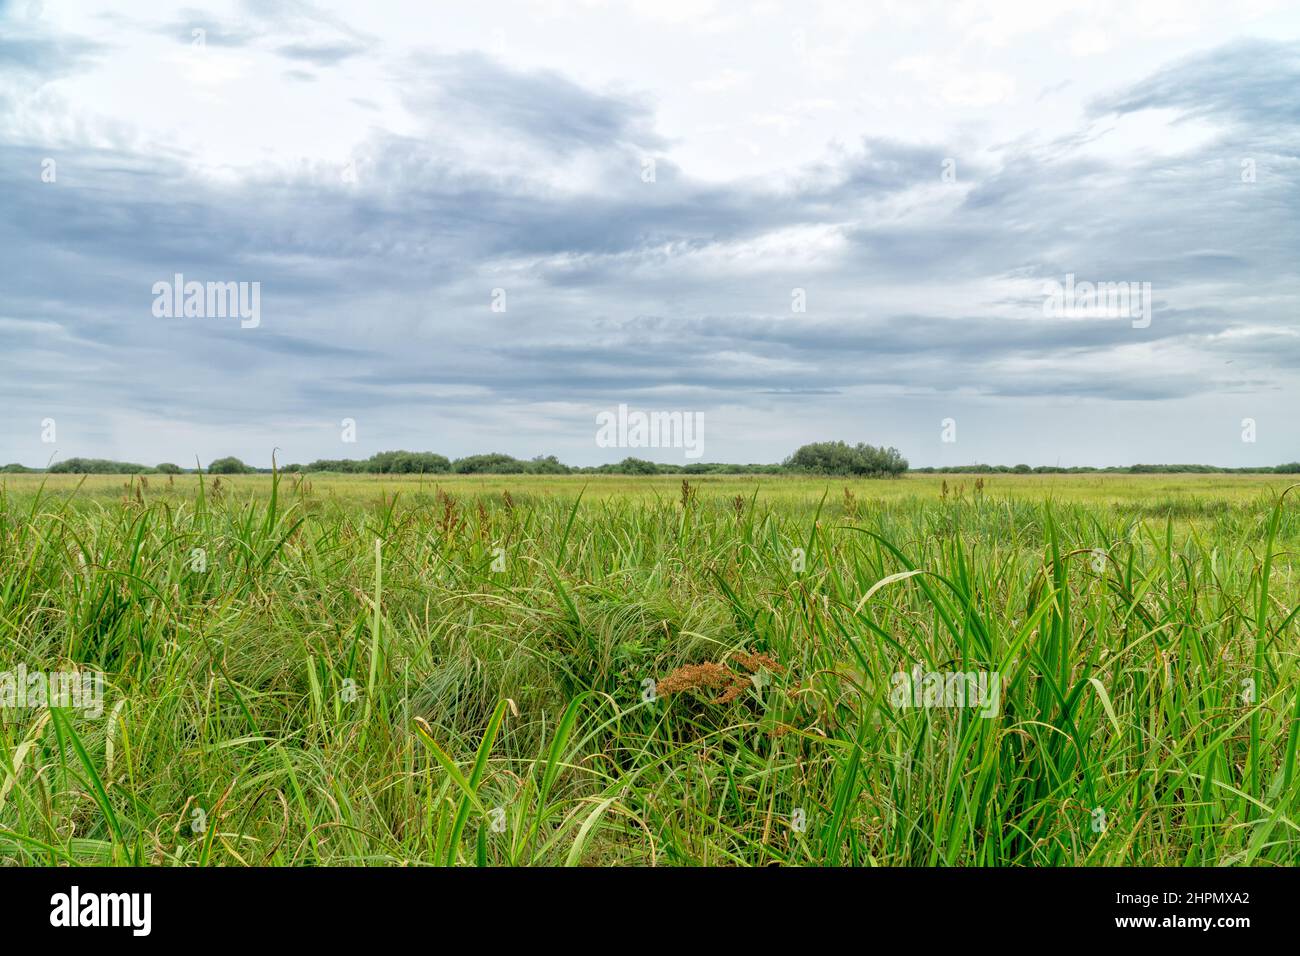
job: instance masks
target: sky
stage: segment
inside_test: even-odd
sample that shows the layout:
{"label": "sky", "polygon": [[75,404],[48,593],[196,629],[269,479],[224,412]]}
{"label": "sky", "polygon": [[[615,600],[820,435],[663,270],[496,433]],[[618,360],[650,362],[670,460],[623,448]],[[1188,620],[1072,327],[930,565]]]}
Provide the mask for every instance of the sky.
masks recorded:
{"label": "sky", "polygon": [[[915,467],[967,464],[1108,465],[1161,462],[1251,466],[1300,460],[1300,6],[1277,2],[726,2],[722,0],[484,0],[474,3],[248,1],[172,7],[164,3],[0,0],[0,459],[38,467],[73,455],[188,466],[232,454],[253,465],[368,456],[386,449],[555,456],[576,466],[621,460],[777,462],[808,441],[841,440],[897,447]],[[597,416],[620,407],[694,415],[704,452],[600,445]],[[1124,282],[1121,306],[1051,299],[1052,289]],[[207,283],[236,283],[248,309],[230,316],[206,300]],[[189,282],[203,283],[190,311],[170,309]]]}

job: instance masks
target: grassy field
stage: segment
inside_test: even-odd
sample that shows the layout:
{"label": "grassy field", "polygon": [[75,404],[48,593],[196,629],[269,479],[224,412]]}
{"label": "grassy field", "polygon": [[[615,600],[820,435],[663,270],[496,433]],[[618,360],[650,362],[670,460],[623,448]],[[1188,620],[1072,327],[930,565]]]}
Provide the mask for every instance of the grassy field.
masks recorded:
{"label": "grassy field", "polygon": [[[103,710],[7,706],[0,710],[0,861],[21,864],[284,865],[518,864],[655,865],[1290,865],[1300,861],[1300,787],[1294,782],[1300,715],[1293,565],[1300,534],[1300,496],[1279,476],[923,476],[856,482],[786,478],[446,477],[430,480],[343,476],[140,479],[17,475],[0,488],[0,671],[104,673]],[[899,675],[939,675],[914,696],[898,694]],[[976,707],[964,673],[994,686]]]}

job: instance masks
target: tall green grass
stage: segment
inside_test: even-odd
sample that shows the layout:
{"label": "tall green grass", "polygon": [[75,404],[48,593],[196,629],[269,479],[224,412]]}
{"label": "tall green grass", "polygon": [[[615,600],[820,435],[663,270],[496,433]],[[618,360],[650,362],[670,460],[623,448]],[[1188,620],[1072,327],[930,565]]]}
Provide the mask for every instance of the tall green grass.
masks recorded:
{"label": "tall green grass", "polygon": [[[1300,857],[1295,767],[1300,718],[1293,567],[1300,510],[1279,488],[1220,497],[1150,485],[1147,497],[1052,500],[1050,478],[1035,496],[968,487],[882,494],[790,480],[735,487],[706,483],[631,494],[581,493],[583,481],[486,488],[454,483],[337,484],[319,477],[201,484],[129,481],[112,496],[28,482],[0,491],[0,670],[100,670],[108,677],[104,715],[97,720],[73,710],[0,710],[0,860],[20,864],[271,865],[524,864],[835,865],[1294,864]],[[891,676],[919,664],[926,671],[993,671],[1002,677],[1001,713],[892,706]],[[714,688],[660,695],[656,687],[681,667],[720,663],[739,690],[726,704]],[[772,665],[745,666],[749,652],[766,655]]]}

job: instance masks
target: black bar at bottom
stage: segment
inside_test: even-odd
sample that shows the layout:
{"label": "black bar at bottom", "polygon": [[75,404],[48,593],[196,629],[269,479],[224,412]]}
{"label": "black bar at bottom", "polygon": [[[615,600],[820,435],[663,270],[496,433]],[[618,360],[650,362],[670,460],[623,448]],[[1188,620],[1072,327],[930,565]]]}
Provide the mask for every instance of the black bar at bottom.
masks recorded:
{"label": "black bar at bottom", "polygon": [[853,933],[910,926],[926,938],[931,931],[952,932],[956,938],[1018,940],[1026,933],[1053,932],[1051,939],[1073,942],[1100,937],[1201,938],[1229,943],[1243,933],[1289,929],[1300,877],[1290,869],[1056,869],[1052,870],[826,869],[513,869],[146,869],[0,868],[0,926],[11,945],[31,935],[117,938],[126,944],[147,940],[213,944],[230,941],[376,945],[387,933],[426,933],[431,946],[450,942],[465,931],[492,933],[481,941],[499,944],[514,936],[535,943],[539,933],[611,941],[679,932],[756,942],[783,929],[815,931],[828,919]]}

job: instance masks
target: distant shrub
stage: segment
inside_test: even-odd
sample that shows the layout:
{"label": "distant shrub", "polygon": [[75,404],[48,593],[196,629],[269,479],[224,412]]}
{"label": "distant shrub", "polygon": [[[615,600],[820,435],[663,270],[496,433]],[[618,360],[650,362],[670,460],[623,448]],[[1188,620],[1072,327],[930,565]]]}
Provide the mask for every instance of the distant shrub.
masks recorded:
{"label": "distant shrub", "polygon": [[527,463],[504,454],[495,453],[468,456],[457,460],[452,465],[452,470],[459,474],[475,474],[479,473],[502,474],[519,474],[528,471]]}
{"label": "distant shrub", "polygon": [[211,474],[244,474],[254,471],[233,455],[212,461],[207,470]]}
{"label": "distant shrub", "polygon": [[909,464],[896,449],[871,446],[861,443],[851,446],[841,441],[805,444],[786,460],[785,465],[792,470],[829,475],[884,477],[899,475],[907,470]]}
{"label": "distant shrub", "polygon": [[48,470],[51,473],[92,474],[136,474],[150,471],[145,465],[100,459],[73,457],[51,465]]}
{"label": "distant shrub", "polygon": [[361,472],[365,463],[349,459],[339,460],[316,460],[305,466],[303,470],[315,472],[331,472],[352,473]]}
{"label": "distant shrub", "polygon": [[555,455],[548,456],[535,456],[528,464],[528,472],[536,474],[565,474],[570,473],[571,469],[559,461]]}
{"label": "distant shrub", "polygon": [[629,456],[612,469],[618,473],[636,475],[649,475],[658,474],[659,468],[654,462]]}
{"label": "distant shrub", "polygon": [[359,463],[359,469],[369,473],[391,474],[422,474],[445,473],[450,471],[451,463],[445,456],[428,452],[389,451],[376,454],[366,461]]}

